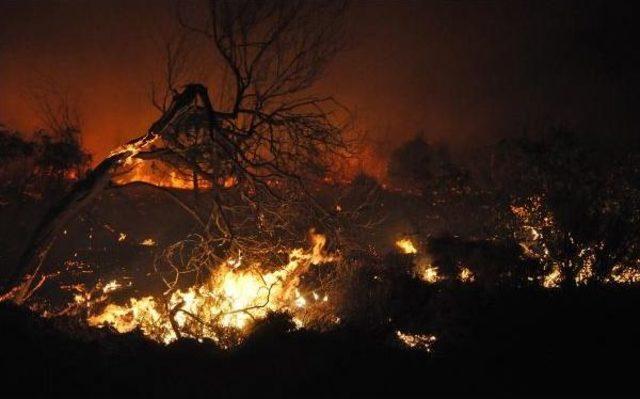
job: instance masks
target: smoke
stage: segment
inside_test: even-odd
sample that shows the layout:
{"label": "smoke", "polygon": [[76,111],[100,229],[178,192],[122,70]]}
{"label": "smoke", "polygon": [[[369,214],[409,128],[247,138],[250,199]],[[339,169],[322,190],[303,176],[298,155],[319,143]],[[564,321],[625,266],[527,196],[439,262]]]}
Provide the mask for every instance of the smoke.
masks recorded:
{"label": "smoke", "polygon": [[[392,149],[422,130],[430,141],[443,141],[457,147],[492,141],[499,137],[536,133],[551,125],[562,124],[596,137],[631,135],[639,121],[630,106],[638,81],[633,35],[632,6],[609,5],[605,2],[519,3],[467,2],[405,2],[355,2],[350,11],[350,48],[336,60],[317,90],[334,95],[357,114],[359,126],[375,144],[362,165],[376,174]],[[98,160],[112,148],[141,133],[157,115],[148,98],[151,77],[160,70],[162,53],[156,40],[159,32],[171,25],[171,6],[167,3],[97,1],[93,2],[4,2],[0,7],[0,52],[0,85],[5,93],[0,99],[0,122],[22,130],[36,129],[38,119],[24,94],[24,88],[36,78],[35,71],[44,71],[81,95],[84,119],[84,143]]]}

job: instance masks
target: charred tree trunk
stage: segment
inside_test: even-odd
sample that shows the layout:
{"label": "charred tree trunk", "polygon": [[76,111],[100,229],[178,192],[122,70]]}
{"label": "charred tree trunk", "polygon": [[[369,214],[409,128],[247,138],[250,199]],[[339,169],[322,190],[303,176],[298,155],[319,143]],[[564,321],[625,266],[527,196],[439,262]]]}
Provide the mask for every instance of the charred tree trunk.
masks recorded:
{"label": "charred tree trunk", "polygon": [[31,290],[40,273],[44,261],[60,230],[89,203],[93,201],[103,190],[109,186],[113,174],[117,167],[128,154],[124,153],[109,157],[102,162],[84,179],[78,182],[65,197],[47,213],[34,232],[25,251],[21,257],[18,266],[12,274],[8,282],[9,288],[13,288],[20,283],[20,279],[24,276],[24,280],[15,293],[13,299],[18,303],[22,303],[30,296]]}
{"label": "charred tree trunk", "polygon": [[213,111],[208,96],[206,88],[198,84],[193,84],[185,87],[183,91],[174,97],[172,104],[165,114],[152,125],[147,134],[131,141],[105,159],[90,173],[83,179],[76,183],[69,193],[55,206],[50,210],[39,224],[32,236],[17,266],[8,280],[0,299],[11,299],[18,303],[22,303],[29,298],[37,287],[36,283],[42,274],[44,261],[59,232],[67,223],[111,185],[111,180],[117,170],[131,157],[150,159],[160,157],[162,151],[140,152],[144,145],[163,135],[176,116],[180,115],[184,109],[190,106],[200,99],[210,116],[210,124],[214,122]]}

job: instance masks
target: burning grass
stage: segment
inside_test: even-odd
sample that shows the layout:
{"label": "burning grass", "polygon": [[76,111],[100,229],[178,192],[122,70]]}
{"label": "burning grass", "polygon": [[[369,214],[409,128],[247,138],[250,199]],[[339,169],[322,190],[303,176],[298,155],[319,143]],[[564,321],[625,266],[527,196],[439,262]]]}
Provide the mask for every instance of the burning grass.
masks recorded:
{"label": "burning grass", "polygon": [[[156,264],[150,278],[159,280],[164,289],[143,293],[135,281],[125,275],[106,281],[99,280],[91,289],[82,283],[61,285],[59,289],[72,293],[72,300],[57,311],[51,308],[46,297],[37,298],[30,306],[48,317],[71,316],[82,318],[87,325],[101,328],[108,327],[122,334],[140,330],[146,337],[167,345],[181,338],[209,339],[222,348],[236,347],[252,333],[256,324],[274,312],[283,312],[289,315],[296,328],[310,328],[325,331],[344,323],[364,320],[368,323],[392,323],[390,305],[397,289],[398,276],[419,280],[427,284],[456,284],[473,285],[478,282],[478,269],[459,263],[449,272],[440,270],[440,262],[409,237],[398,240],[396,246],[405,266],[391,268],[378,256],[369,254],[362,258],[343,255],[339,252],[328,252],[326,236],[310,230],[308,248],[294,248],[277,257],[260,259],[239,252],[218,264],[210,253],[210,243],[202,238],[186,253],[176,253],[176,244],[165,249],[162,258],[166,260],[184,256],[188,258],[181,267],[170,261],[168,270],[163,270]],[[396,329],[397,339],[409,348],[432,351],[436,335],[425,333],[408,333]],[[539,282],[541,287],[554,288],[562,282],[562,274],[558,270],[541,276]],[[616,268],[617,273],[611,283],[635,282],[633,269]],[[143,247],[157,244],[149,237],[137,245]],[[278,264],[273,261],[284,257],[286,262]]]}
{"label": "burning grass", "polygon": [[178,289],[177,281],[180,271],[175,276],[175,280],[167,285],[168,289],[163,294],[139,297],[131,297],[119,304],[111,301],[110,294],[123,286],[115,280],[102,287],[100,296],[76,295],[74,300],[77,307],[75,312],[86,311],[88,324],[92,326],[109,326],[122,333],[138,329],[153,340],[168,343],[181,337],[208,338],[224,347],[236,345],[256,321],[265,318],[268,313],[277,311],[290,313],[298,328],[317,321],[321,313],[323,320],[337,319],[323,314],[331,312],[331,299],[321,286],[315,288],[301,284],[301,279],[311,269],[319,265],[338,262],[340,258],[338,254],[329,254],[325,251],[326,239],[323,235],[311,233],[313,246],[308,251],[298,247],[287,254],[288,262],[269,271],[266,266],[256,261],[244,260],[240,254],[216,266],[201,265],[203,269],[210,270],[210,275],[201,283]]}

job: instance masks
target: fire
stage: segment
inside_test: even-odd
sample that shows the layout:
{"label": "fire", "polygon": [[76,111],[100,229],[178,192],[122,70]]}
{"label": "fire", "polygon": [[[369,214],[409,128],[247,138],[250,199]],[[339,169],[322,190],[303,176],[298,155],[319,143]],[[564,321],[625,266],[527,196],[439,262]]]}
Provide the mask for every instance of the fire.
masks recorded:
{"label": "fire", "polygon": [[427,256],[423,256],[418,259],[414,266],[413,272],[416,277],[427,283],[431,284],[439,282],[444,279],[444,276],[440,276],[438,267],[433,265],[430,258]]}
{"label": "fire", "polygon": [[[177,189],[192,190],[195,188],[196,184],[194,177],[191,173],[186,173],[174,168],[171,168],[158,162],[141,160],[142,159],[133,158],[126,162],[127,171],[118,175],[113,178],[113,182],[118,185],[123,185],[134,182],[142,182],[150,184],[157,187],[161,187]],[[201,179],[197,179],[197,188],[202,189],[211,188],[211,183],[207,180]],[[229,188],[235,186],[235,179],[231,178],[223,182],[225,188]]]}
{"label": "fire", "polygon": [[233,176],[229,176],[224,179],[223,184],[222,184],[224,188],[230,188],[234,187],[238,183],[237,179]]}
{"label": "fire", "polygon": [[611,280],[617,283],[625,284],[636,283],[640,283],[640,272],[638,269],[630,267],[626,267],[618,265],[613,268],[611,275]]}
{"label": "fire", "polygon": [[408,347],[423,350],[427,352],[431,352],[433,344],[435,343],[437,339],[435,335],[419,334],[412,334],[404,333],[397,329],[396,334],[398,340]]}
{"label": "fire", "polygon": [[412,241],[408,238],[402,238],[404,239],[397,240],[395,244],[404,254],[415,254],[418,252],[416,247]]}
{"label": "fire", "polygon": [[[339,257],[325,253],[326,237],[311,231],[313,246],[309,252],[299,248],[290,251],[287,264],[271,272],[262,272],[261,264],[241,265],[241,257],[230,259],[220,264],[207,281],[184,290],[176,290],[167,296],[158,298],[151,296],[130,299],[126,305],[107,304],[100,312],[89,317],[86,322],[94,327],[108,325],[123,333],[139,328],[149,337],[160,342],[169,343],[183,335],[199,338],[208,337],[226,347],[234,343],[225,341],[225,332],[232,336],[246,332],[254,321],[264,318],[270,311],[288,311],[293,315],[298,326],[303,326],[306,308],[313,305],[322,306],[330,300],[327,295],[321,296],[315,291],[303,293],[300,286],[300,275],[314,265],[333,261]],[[118,283],[112,282],[104,287],[116,287]]]}
{"label": "fire", "polygon": [[458,277],[459,280],[464,283],[471,283],[475,281],[475,276],[472,270],[466,267],[462,267],[459,272]]}
{"label": "fire", "polygon": [[155,246],[156,244],[156,242],[151,238],[147,238],[141,242],[140,245],[145,246]]}
{"label": "fire", "polygon": [[587,264],[581,268],[578,273],[575,279],[576,284],[585,284],[589,282],[594,276],[593,266],[592,268],[591,264]]}
{"label": "fire", "polygon": [[148,146],[153,146],[154,142],[158,140],[159,136],[152,133],[145,136],[143,140],[125,144],[110,153],[108,157],[114,157],[122,155],[127,154],[125,158],[119,161],[122,165],[131,165],[136,159],[135,157]]}
{"label": "fire", "polygon": [[562,281],[562,273],[558,265],[554,265],[551,272],[549,274],[545,275],[543,279],[543,283],[542,283],[545,288],[555,288],[559,286]]}
{"label": "fire", "polygon": [[424,281],[428,283],[436,283],[441,280],[441,278],[438,273],[438,268],[430,265],[428,267],[424,268],[424,269],[420,275],[421,279]]}
{"label": "fire", "polygon": [[[117,162],[127,170],[112,177],[112,181],[119,186],[135,182],[144,182],[159,187],[164,187],[178,189],[187,189],[191,190],[197,188],[202,189],[211,188],[212,186],[208,180],[198,179],[192,174],[167,165],[161,162],[150,161],[137,157],[142,153],[154,149],[160,136],[153,133],[150,133],[141,140],[123,145],[111,153],[109,157],[123,157]],[[223,182],[224,188],[229,188],[235,185],[236,181],[232,178],[228,178]]]}
{"label": "fire", "polygon": [[139,327],[144,333],[149,335],[153,333],[157,324],[161,322],[162,317],[158,309],[157,303],[153,297],[149,296],[138,299],[134,298],[130,298],[130,304],[127,306],[121,306],[114,304],[108,304],[102,313],[98,315],[92,316],[87,319],[88,324],[93,326],[110,325],[119,332],[124,333],[129,332]]}
{"label": "fire", "polygon": [[105,293],[109,293],[117,290],[123,286],[116,280],[113,280],[109,282],[102,288],[102,291]]}

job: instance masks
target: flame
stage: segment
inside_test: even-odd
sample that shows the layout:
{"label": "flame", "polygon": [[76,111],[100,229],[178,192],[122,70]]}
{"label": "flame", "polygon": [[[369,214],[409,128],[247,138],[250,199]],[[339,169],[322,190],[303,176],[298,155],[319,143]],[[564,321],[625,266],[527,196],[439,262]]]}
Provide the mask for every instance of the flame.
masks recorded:
{"label": "flame", "polygon": [[428,267],[424,268],[424,269],[420,275],[421,279],[426,282],[429,283],[436,283],[442,279],[439,275],[438,272],[438,268],[430,265]]}
{"label": "flame", "polygon": [[542,285],[546,288],[555,288],[559,287],[559,286],[562,281],[562,273],[558,265],[554,264],[552,269],[550,273],[544,276]]}
{"label": "flame", "polygon": [[153,146],[154,142],[159,139],[159,135],[149,134],[141,140],[137,140],[133,142],[125,144],[119,147],[110,153],[108,157],[114,157],[122,155],[127,154],[126,158],[119,160],[120,164],[126,165],[130,165],[137,160],[135,157],[148,146]]}
{"label": "flame", "polygon": [[152,334],[157,324],[161,321],[162,317],[158,309],[157,303],[153,297],[148,296],[138,299],[134,298],[130,298],[130,304],[127,306],[121,306],[114,304],[108,304],[102,313],[92,316],[87,319],[88,324],[93,326],[110,325],[119,332],[124,333],[129,332],[139,327],[143,332],[148,335]]}
{"label": "flame", "polygon": [[636,268],[618,265],[614,266],[611,275],[611,280],[617,283],[623,284],[640,283],[640,271]]}
{"label": "flame", "polygon": [[[325,253],[326,237],[311,230],[310,235],[313,245],[309,252],[299,248],[290,251],[287,264],[271,272],[262,273],[260,263],[240,268],[241,257],[230,259],[220,264],[205,283],[192,286],[185,290],[175,290],[168,298],[157,298],[150,296],[139,298],[130,298],[128,304],[120,305],[109,303],[98,313],[89,317],[87,321],[89,325],[101,327],[107,324],[123,334],[139,327],[148,337],[167,344],[178,338],[178,334],[200,338],[207,337],[217,342],[221,341],[225,330],[233,330],[240,333],[245,332],[255,320],[263,319],[271,311],[288,311],[294,315],[295,323],[300,327],[304,325],[304,314],[299,313],[314,304],[321,306],[329,301],[327,294],[321,297],[317,292],[303,293],[299,286],[301,274],[313,265],[333,261],[339,257]],[[116,284],[109,283],[105,288]]]}
{"label": "flame", "polygon": [[151,238],[147,238],[141,242],[140,245],[145,246],[155,246],[156,244],[156,242]]}
{"label": "flame", "polygon": [[415,254],[418,252],[415,245],[414,244],[409,238],[402,238],[404,239],[400,239],[395,242],[396,246],[405,254]]}
{"label": "flame", "polygon": [[[160,136],[153,133],[150,133],[142,139],[122,146],[110,153],[109,157],[125,156],[118,161],[120,165],[128,169],[124,173],[120,173],[111,179],[115,184],[122,185],[134,182],[145,182],[160,187],[167,187],[179,189],[194,189],[196,185],[192,175],[183,173],[172,167],[166,165],[160,162],[148,161],[137,157],[141,152],[153,149]],[[210,188],[211,184],[206,181],[202,181],[198,180],[198,188]]]}
{"label": "flame", "polygon": [[397,329],[396,334],[398,340],[408,347],[423,350],[427,352],[431,352],[433,344],[435,343],[437,339],[435,335],[419,334],[412,334],[404,333]]}
{"label": "flame", "polygon": [[[144,182],[159,187],[178,189],[191,190],[195,189],[196,185],[194,177],[191,173],[186,173],[162,163],[134,158],[129,157],[125,164],[127,170],[113,178],[113,182],[118,185],[123,185],[134,182]],[[198,189],[207,189],[212,187],[211,183],[207,180],[201,179],[197,179],[197,185]],[[230,181],[226,180],[223,182],[226,189],[235,186],[235,179]]]}
{"label": "flame", "polygon": [[224,188],[231,188],[238,184],[237,178],[233,176],[229,176],[224,179],[223,184],[222,184]]}
{"label": "flame", "polygon": [[103,292],[105,293],[109,293],[117,290],[123,286],[116,280],[112,280],[106,284],[105,285],[102,289]]}
{"label": "flame", "polygon": [[577,284],[585,284],[589,282],[594,276],[594,273],[593,268],[591,264],[587,264],[581,268],[575,278],[576,285]]}
{"label": "flame", "polygon": [[241,266],[242,264],[242,255],[240,251],[238,251],[238,256],[235,258],[231,257],[227,259],[226,263],[234,269],[235,269]]}
{"label": "flame", "polygon": [[[466,283],[471,283],[475,281],[475,275],[472,270],[466,267],[461,267],[458,276],[458,278],[461,282]],[[437,274],[437,269],[436,272]]]}

